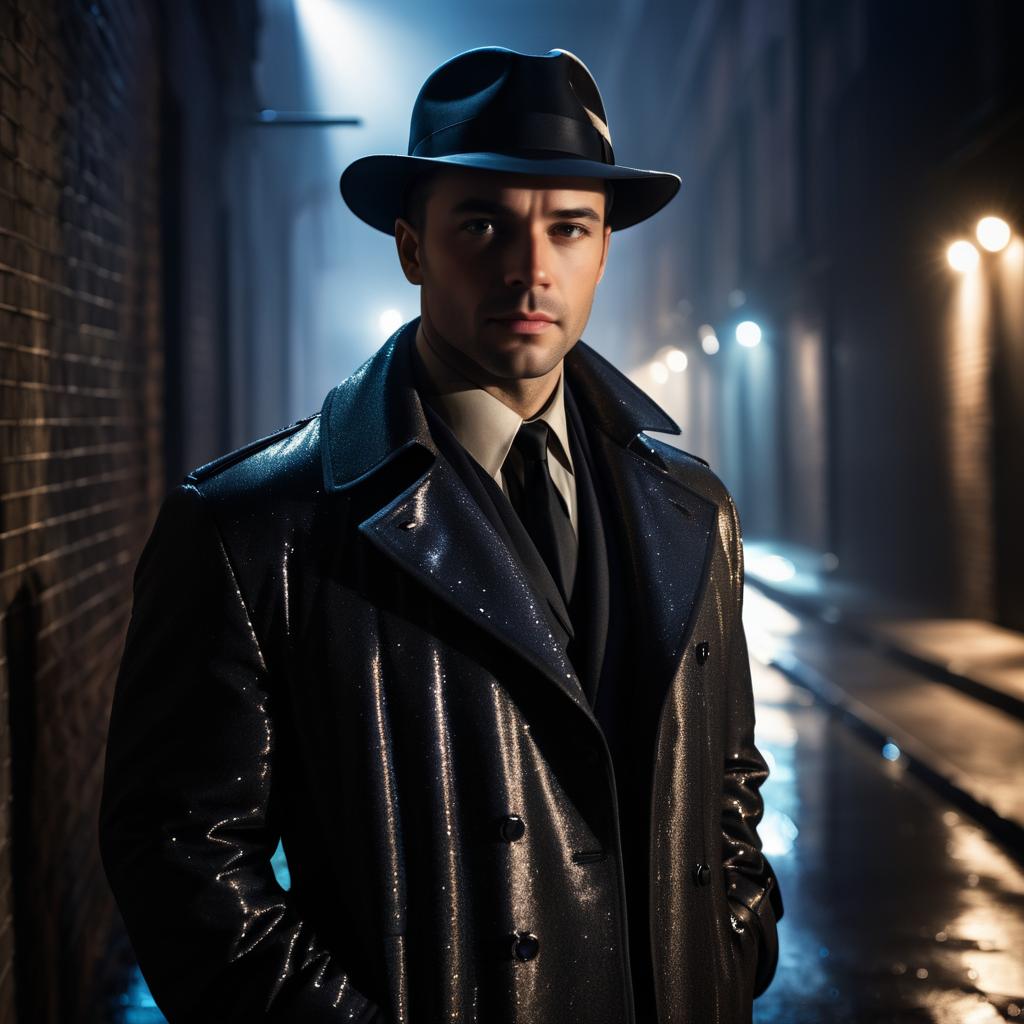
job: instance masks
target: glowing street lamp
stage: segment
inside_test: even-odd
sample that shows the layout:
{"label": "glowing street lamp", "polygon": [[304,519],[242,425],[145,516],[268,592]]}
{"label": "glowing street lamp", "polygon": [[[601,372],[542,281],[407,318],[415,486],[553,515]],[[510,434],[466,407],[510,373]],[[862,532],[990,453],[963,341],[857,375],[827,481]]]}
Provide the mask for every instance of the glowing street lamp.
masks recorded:
{"label": "glowing street lamp", "polygon": [[681,350],[677,348],[672,348],[667,353],[665,357],[665,362],[671,372],[681,372],[686,370],[688,363],[687,355]]}
{"label": "glowing street lamp", "polygon": [[719,342],[714,329],[710,324],[702,324],[697,331],[703,351],[708,354],[715,354],[719,349]]}
{"label": "glowing street lamp", "polygon": [[401,312],[396,309],[392,308],[383,311],[378,318],[379,329],[383,335],[390,335],[402,325],[403,319]]}
{"label": "glowing street lamp", "polygon": [[749,320],[739,322],[735,329],[736,340],[742,345],[746,347],[754,347],[761,341],[762,335],[762,331],[760,327],[756,322]]}
{"label": "glowing street lamp", "polygon": [[959,240],[952,243],[947,250],[947,260],[952,268],[961,273],[968,273],[977,267],[980,257],[978,252],[973,244],[965,240]]}
{"label": "glowing street lamp", "polygon": [[990,252],[999,252],[1008,245],[1011,237],[1011,230],[1009,224],[1004,220],[995,216],[987,216],[980,219],[976,227],[976,237],[983,248]]}

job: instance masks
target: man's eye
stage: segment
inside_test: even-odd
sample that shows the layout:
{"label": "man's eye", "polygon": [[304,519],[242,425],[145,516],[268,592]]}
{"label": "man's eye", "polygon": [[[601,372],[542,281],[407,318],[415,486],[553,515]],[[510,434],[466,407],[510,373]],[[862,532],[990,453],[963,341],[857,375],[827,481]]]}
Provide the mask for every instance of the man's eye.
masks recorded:
{"label": "man's eye", "polygon": [[[583,238],[591,233],[584,225],[569,223],[555,224],[555,229],[559,231],[567,230],[563,237],[574,239]],[[489,225],[493,227],[494,223],[488,219],[480,218],[466,222],[462,227],[471,234],[479,237],[487,233],[485,228]]]}

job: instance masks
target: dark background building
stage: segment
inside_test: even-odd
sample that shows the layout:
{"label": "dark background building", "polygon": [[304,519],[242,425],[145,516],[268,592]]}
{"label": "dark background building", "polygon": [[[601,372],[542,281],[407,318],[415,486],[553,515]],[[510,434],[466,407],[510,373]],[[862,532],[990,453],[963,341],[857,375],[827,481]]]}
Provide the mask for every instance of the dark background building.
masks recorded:
{"label": "dark background building", "polygon": [[[690,431],[682,442],[711,460],[734,490],[748,538],[794,544],[827,560],[836,581],[874,601],[896,602],[924,613],[981,618],[1024,629],[1024,555],[1018,523],[1024,522],[1024,322],[1021,315],[1022,263],[1020,238],[965,278],[948,267],[945,252],[953,238],[972,237],[977,219],[995,213],[1021,231],[1024,160],[1024,74],[1017,50],[1024,35],[1024,7],[1010,3],[709,0],[696,6],[674,60],[654,59],[638,95],[662,94],[642,130],[663,138],[658,165],[677,167],[685,182],[680,199],[656,225],[663,242],[646,301],[651,311],[645,338],[681,344],[691,357],[683,386],[651,384]],[[747,318],[763,326],[762,344],[749,350],[734,343],[734,326]],[[696,332],[707,323],[723,343],[716,355],[704,354]]]}

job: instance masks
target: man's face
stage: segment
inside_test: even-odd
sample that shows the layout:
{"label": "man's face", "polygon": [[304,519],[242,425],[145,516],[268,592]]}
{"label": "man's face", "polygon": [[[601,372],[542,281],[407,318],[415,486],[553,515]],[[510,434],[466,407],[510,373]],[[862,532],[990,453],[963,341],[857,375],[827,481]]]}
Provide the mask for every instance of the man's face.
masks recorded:
{"label": "man's face", "polygon": [[[396,241],[407,279],[421,286],[421,309],[429,338],[432,332],[474,362],[488,376],[502,380],[540,377],[552,370],[579,339],[589,318],[596,287],[604,273],[611,228],[604,225],[605,194],[603,181],[589,178],[548,178],[458,168],[444,171],[435,181],[426,206],[426,224],[421,238],[404,219],[396,222]],[[523,324],[515,313],[546,313],[551,322]]]}

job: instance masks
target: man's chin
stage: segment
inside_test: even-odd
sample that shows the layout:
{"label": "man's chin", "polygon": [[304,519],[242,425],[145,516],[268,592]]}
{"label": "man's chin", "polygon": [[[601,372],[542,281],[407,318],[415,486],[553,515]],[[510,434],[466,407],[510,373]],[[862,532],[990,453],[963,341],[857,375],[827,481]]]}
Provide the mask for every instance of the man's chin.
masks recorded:
{"label": "man's chin", "polygon": [[562,349],[561,345],[539,344],[535,339],[504,345],[501,350],[489,349],[488,369],[494,376],[506,379],[538,378],[544,376],[556,367],[562,358]]}

